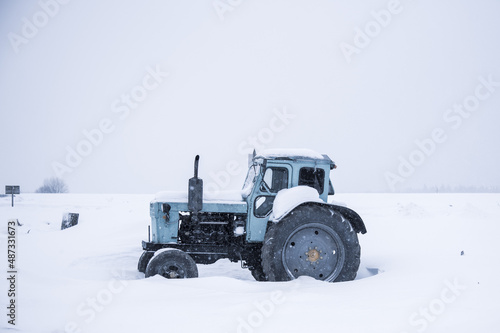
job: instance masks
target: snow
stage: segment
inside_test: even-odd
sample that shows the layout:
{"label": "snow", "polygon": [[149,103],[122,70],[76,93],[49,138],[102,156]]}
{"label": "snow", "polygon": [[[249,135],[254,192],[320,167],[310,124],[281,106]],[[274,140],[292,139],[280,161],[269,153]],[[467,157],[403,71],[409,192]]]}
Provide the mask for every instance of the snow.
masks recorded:
{"label": "snow", "polygon": [[273,211],[272,215],[270,219],[276,222],[280,220],[284,216],[294,208],[299,205],[306,202],[324,202],[319,198],[319,194],[317,190],[311,187],[307,186],[299,186],[288,189],[285,189],[278,192],[274,201],[273,206]]}
{"label": "snow", "polygon": [[295,148],[293,149],[268,149],[258,153],[257,156],[262,156],[266,158],[289,157],[298,157],[316,159],[324,159],[323,155],[315,151],[309,149]]}
{"label": "snow", "polygon": [[237,236],[243,235],[245,231],[243,226],[240,226],[236,227],[234,231],[234,235]]}
{"label": "snow", "polygon": [[[230,203],[235,201],[242,202],[242,191],[237,190],[235,191],[220,191],[212,193],[208,191],[204,190],[203,197],[203,201],[212,202],[210,201],[222,202],[226,202]],[[188,202],[188,195],[187,191],[183,192],[175,191],[162,191],[157,193],[154,197],[153,202]]]}
{"label": "snow", "polygon": [[[165,330],[175,332],[293,332],[309,331],[330,332],[493,332],[499,330],[498,303],[500,296],[498,259],[500,224],[500,194],[336,194],[334,199],[346,203],[362,216],[369,232],[359,236],[362,250],[361,265],[356,280],[342,283],[326,283],[303,277],[290,282],[268,283],[254,281],[249,271],[240,268],[239,264],[222,260],[212,265],[198,265],[200,278],[185,280],[167,280],[160,277],[146,278],[135,269],[141,252],[141,240],[146,239],[149,220],[149,203],[154,195],[60,194],[22,194],[15,197],[15,207],[10,207],[10,197],[0,198],[0,218],[4,223],[0,231],[1,251],[5,259],[7,219],[16,218],[24,225],[17,227],[18,305],[16,328],[18,332],[114,332],[129,333]],[[80,213],[78,226],[60,231],[63,212]],[[6,311],[7,279],[0,279],[1,307]],[[0,331],[8,327],[4,313]]]}

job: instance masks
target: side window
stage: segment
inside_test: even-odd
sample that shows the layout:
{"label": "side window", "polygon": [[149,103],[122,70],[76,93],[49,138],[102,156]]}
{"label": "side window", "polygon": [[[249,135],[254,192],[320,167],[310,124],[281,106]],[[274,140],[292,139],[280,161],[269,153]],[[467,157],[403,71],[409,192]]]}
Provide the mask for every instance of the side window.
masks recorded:
{"label": "side window", "polygon": [[304,185],[309,186],[315,188],[321,195],[324,191],[324,187],[325,171],[319,168],[304,167],[299,170],[299,181],[298,185]]}
{"label": "side window", "polygon": [[264,217],[268,215],[272,210],[275,197],[276,196],[260,196],[256,198],[254,206],[254,215],[257,217]]}
{"label": "side window", "polygon": [[285,168],[276,168],[267,168],[263,178],[263,181],[261,185],[261,191],[265,192],[276,193],[282,189],[288,188],[288,170]]}

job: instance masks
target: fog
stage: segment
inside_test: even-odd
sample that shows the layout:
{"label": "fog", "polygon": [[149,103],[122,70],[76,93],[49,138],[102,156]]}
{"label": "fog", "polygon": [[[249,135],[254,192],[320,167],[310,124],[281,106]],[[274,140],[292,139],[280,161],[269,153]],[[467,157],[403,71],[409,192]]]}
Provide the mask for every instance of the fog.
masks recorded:
{"label": "fog", "polygon": [[500,2],[496,1],[344,1],[231,1],[227,0],[169,1],[38,1],[0,1],[0,185],[21,185],[21,191],[34,192],[48,177],[62,177],[72,192],[151,193],[162,190],[186,190],[195,154],[200,154],[200,174],[206,186],[215,190],[240,189],[246,172],[247,154],[267,148],[309,148],[330,156],[339,167],[331,173],[337,192],[380,192],[467,187],[473,189],[500,188],[500,49]]}

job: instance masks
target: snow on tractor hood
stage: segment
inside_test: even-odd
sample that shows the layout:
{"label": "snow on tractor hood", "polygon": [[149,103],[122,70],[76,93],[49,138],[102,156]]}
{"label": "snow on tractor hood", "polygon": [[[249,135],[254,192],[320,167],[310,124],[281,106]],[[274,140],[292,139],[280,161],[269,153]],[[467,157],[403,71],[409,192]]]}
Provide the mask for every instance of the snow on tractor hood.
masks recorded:
{"label": "snow on tractor hood", "polygon": [[[243,202],[240,189],[235,191],[220,191],[217,193],[203,192],[203,201],[206,202],[235,202],[233,201]],[[163,191],[156,193],[153,202],[188,202],[188,195],[187,191]]]}
{"label": "snow on tractor hood", "polygon": [[296,207],[301,204],[307,202],[315,202],[324,203],[324,201],[319,198],[319,194],[317,190],[311,187],[307,186],[298,186],[289,189],[285,189],[278,192],[274,201],[273,206],[273,211],[270,220],[274,222],[278,222],[286,215]]}

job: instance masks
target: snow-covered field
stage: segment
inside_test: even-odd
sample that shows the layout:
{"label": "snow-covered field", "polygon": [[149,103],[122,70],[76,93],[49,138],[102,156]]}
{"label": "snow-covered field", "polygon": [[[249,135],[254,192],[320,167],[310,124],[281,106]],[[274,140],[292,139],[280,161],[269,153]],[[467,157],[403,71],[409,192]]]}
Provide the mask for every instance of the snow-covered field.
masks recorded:
{"label": "snow-covered field", "polygon": [[[360,236],[363,260],[356,281],[341,283],[325,283],[305,277],[286,283],[255,282],[248,270],[240,269],[239,264],[221,261],[209,266],[199,265],[199,279],[169,280],[160,277],[146,278],[135,269],[141,252],[141,240],[146,239],[149,220],[149,202],[155,195],[23,194],[17,196],[14,209],[10,205],[10,197],[0,198],[0,220],[4,222],[0,234],[4,272],[7,273],[7,220],[15,217],[23,225],[17,227],[17,314],[15,327],[7,324],[7,280],[2,277],[0,287],[3,313],[1,327],[25,332],[257,332],[500,332],[499,302],[500,297],[498,257],[500,225],[500,194],[337,194],[333,199],[347,204],[359,213],[365,221],[369,233]],[[63,231],[59,230],[64,212],[80,213],[79,225]]]}

